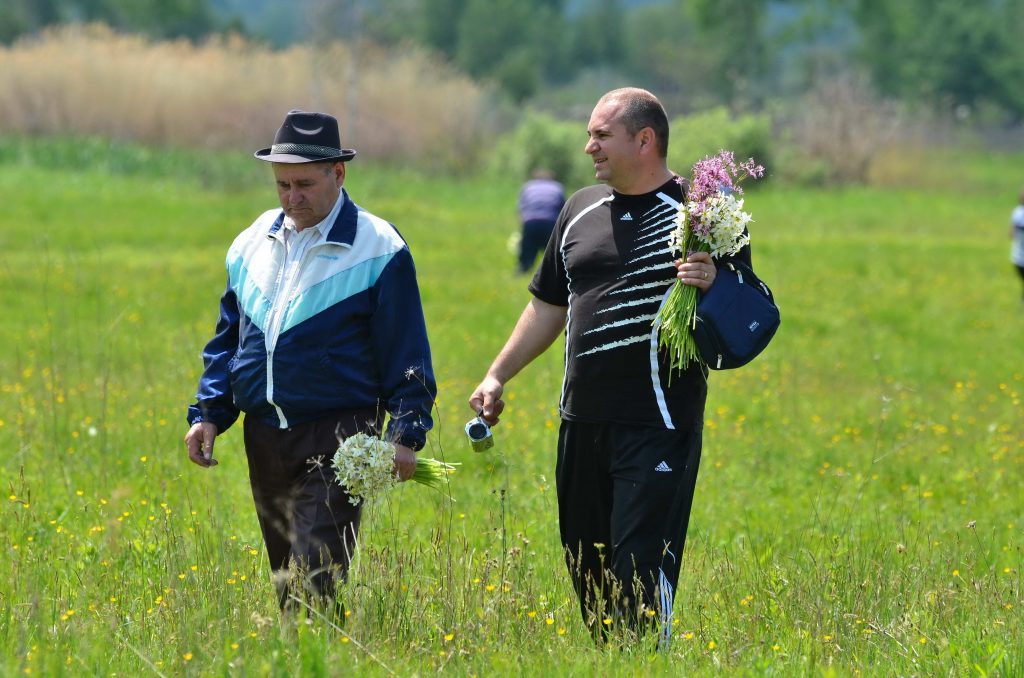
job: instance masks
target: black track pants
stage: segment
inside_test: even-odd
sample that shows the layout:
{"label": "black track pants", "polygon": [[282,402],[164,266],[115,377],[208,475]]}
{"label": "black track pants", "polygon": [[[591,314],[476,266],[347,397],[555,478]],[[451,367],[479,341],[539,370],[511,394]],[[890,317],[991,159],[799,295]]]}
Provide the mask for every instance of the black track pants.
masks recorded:
{"label": "black track pants", "polygon": [[563,421],[560,427],[556,476],[561,537],[570,573],[580,601],[583,618],[594,633],[606,632],[620,622],[639,631],[660,624],[663,635],[670,633],[672,606],[697,476],[701,450],[701,429],[682,431],[614,424]]}
{"label": "black track pants", "polygon": [[[376,409],[344,412],[287,429],[272,428],[249,416],[244,419],[244,440],[254,501],[282,608],[286,607],[289,593],[298,590],[322,598],[333,598],[335,589],[335,577],[345,577],[356,544],[361,508],[350,503],[346,491],[336,482],[331,460],[339,445],[339,436],[346,437],[360,431],[376,434],[379,429]],[[287,576],[289,568],[296,568],[304,574],[301,584]]]}

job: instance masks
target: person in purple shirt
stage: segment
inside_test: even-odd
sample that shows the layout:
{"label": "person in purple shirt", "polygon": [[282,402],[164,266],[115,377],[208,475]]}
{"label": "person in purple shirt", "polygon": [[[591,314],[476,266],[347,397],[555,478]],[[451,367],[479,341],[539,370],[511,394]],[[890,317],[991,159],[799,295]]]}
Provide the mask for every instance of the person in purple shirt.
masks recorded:
{"label": "person in purple shirt", "polygon": [[537,254],[545,248],[565,200],[564,188],[547,169],[536,169],[520,191],[518,202],[518,211],[521,224],[518,269],[521,274],[531,272]]}
{"label": "person in purple shirt", "polygon": [[1011,260],[1017,269],[1023,282],[1024,280],[1024,189],[1022,189],[1019,198],[1019,202],[1011,214],[1011,221],[1010,234],[1012,242],[1011,255]]}

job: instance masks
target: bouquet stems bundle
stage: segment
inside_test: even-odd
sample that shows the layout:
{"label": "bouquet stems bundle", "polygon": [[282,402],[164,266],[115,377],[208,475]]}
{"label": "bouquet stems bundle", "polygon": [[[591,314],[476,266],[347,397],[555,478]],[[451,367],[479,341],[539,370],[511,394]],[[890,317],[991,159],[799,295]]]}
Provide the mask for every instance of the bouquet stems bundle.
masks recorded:
{"label": "bouquet stems bundle", "polygon": [[[692,360],[700,359],[693,335],[697,301],[697,287],[684,284],[677,280],[673,285],[668,297],[656,316],[655,322],[660,323],[659,332],[659,346],[667,351],[670,359],[670,372],[677,369],[684,370]],[[694,252],[692,230],[684,223],[678,250],[683,253]],[[679,214],[686,215],[682,210]]]}
{"label": "bouquet stems bundle", "polygon": [[415,470],[411,480],[423,485],[439,490],[443,490],[447,484],[449,475],[454,473],[456,465],[443,462],[439,460],[431,458],[417,458],[417,462]]}

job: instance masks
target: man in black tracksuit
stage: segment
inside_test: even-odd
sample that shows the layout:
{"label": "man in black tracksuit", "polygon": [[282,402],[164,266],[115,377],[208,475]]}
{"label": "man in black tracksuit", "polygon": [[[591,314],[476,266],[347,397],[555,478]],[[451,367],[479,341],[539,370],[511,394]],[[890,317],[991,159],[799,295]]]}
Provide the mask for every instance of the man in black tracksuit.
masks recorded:
{"label": "man in black tracksuit", "polygon": [[[668,245],[684,190],[677,176],[667,168],[668,121],[661,103],[646,90],[627,88],[604,94],[591,114],[585,150],[593,159],[598,184],[574,193],[562,210],[542,262],[529,287],[533,295],[508,341],[469,400],[470,407],[495,424],[505,405],[501,399],[505,383],[548,347],[564,329],[566,334],[565,377],[560,402],[561,419],[556,475],[561,539],[585,623],[599,636],[620,624],[640,632],[650,626],[660,626],[660,642],[669,640],[673,600],[700,458],[707,373],[695,360],[685,371],[670,374],[668,354],[659,350],[655,317],[676,278],[705,292],[714,284],[717,263],[705,252],[675,262]],[[750,265],[748,247],[737,256]]]}

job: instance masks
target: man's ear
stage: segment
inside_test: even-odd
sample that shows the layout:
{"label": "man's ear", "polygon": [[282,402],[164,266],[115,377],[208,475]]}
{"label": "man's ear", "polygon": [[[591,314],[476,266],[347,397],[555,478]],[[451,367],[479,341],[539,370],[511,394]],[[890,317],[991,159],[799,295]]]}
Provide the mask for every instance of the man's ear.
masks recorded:
{"label": "man's ear", "polygon": [[639,138],[641,151],[653,150],[655,146],[655,135],[653,129],[649,127],[645,127],[637,133]]}

